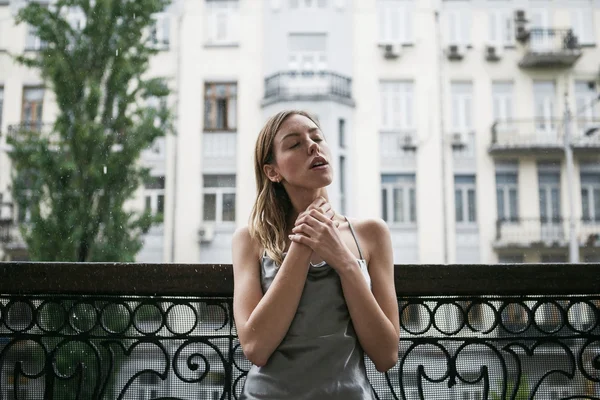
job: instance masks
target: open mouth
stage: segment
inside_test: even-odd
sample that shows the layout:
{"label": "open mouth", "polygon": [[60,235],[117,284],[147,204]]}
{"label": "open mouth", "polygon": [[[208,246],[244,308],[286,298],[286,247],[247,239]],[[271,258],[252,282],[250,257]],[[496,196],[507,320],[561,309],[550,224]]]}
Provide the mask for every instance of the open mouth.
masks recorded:
{"label": "open mouth", "polygon": [[310,169],[323,168],[327,166],[328,164],[326,160],[322,157],[316,157],[311,164]]}

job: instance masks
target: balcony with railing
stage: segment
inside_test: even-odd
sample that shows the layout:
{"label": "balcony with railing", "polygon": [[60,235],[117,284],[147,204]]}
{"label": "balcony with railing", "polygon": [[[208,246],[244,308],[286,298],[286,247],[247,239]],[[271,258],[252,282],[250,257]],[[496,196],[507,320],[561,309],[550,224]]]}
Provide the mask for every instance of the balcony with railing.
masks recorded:
{"label": "balcony with railing", "polygon": [[[496,236],[494,244],[494,248],[567,248],[569,241],[569,219],[560,217],[554,218],[523,218],[503,219],[496,221]],[[575,232],[577,232],[577,240],[580,247],[596,247],[600,248],[600,219],[596,220],[583,219],[576,221],[575,228]]]}
{"label": "balcony with railing", "polygon": [[572,67],[582,55],[582,51],[577,38],[571,29],[537,28],[532,28],[517,35],[519,40],[525,45],[525,53],[518,65],[523,68],[549,68]]}
{"label": "balcony with railing", "polygon": [[281,71],[265,78],[265,94],[262,102],[263,106],[284,101],[317,101],[330,100],[350,105],[354,105],[354,101],[352,98],[352,78],[330,71]]}
{"label": "balcony with railing", "polygon": [[[190,399],[238,399],[250,364],[242,353],[233,320],[232,301],[233,278],[231,265],[17,263],[0,263],[0,397],[23,399],[134,399],[167,398]],[[385,374],[377,372],[367,359],[367,373],[378,399],[473,399],[514,398],[515,393],[525,392],[526,398],[553,399],[552,394],[556,387],[553,377],[560,377],[560,388],[574,398],[598,398],[600,394],[600,283],[599,264],[523,264],[519,265],[435,265],[395,266],[395,280],[401,325],[398,364]]]}
{"label": "balcony with railing", "polygon": [[[493,155],[508,155],[521,154],[534,155],[542,151],[546,154],[552,153],[561,154],[564,150],[564,134],[565,130],[563,120],[547,118],[500,120],[494,122],[491,128],[491,142],[488,152]],[[600,153],[600,119],[589,119],[579,118],[572,121],[570,127],[571,136],[570,140],[573,150],[578,153]]]}

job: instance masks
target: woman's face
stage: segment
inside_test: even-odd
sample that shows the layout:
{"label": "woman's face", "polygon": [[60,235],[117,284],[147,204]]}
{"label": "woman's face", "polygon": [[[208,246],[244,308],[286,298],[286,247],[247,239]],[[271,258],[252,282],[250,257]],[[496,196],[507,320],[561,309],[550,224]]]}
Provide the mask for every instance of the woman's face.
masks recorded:
{"label": "woman's face", "polygon": [[316,124],[310,119],[302,115],[295,114],[288,117],[282,124],[274,139],[273,145],[274,163],[265,166],[265,172],[272,181],[280,181],[285,184],[310,189],[316,189],[324,187],[330,184],[333,178],[333,172],[330,165],[331,153],[322,133]]}

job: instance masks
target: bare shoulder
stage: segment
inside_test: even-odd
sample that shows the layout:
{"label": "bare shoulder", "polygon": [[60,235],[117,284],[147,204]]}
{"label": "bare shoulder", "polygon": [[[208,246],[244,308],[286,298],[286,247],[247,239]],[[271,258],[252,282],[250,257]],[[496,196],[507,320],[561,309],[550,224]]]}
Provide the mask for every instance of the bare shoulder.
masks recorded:
{"label": "bare shoulder", "polygon": [[252,237],[248,226],[237,228],[232,238],[232,244],[234,267],[235,267],[237,255],[241,256],[248,259],[259,259],[262,252],[262,247],[257,238]]}
{"label": "bare shoulder", "polygon": [[355,230],[361,245],[367,254],[365,258],[369,261],[383,250],[388,248],[391,249],[391,244],[389,227],[383,219],[379,218],[358,219],[348,218]]}

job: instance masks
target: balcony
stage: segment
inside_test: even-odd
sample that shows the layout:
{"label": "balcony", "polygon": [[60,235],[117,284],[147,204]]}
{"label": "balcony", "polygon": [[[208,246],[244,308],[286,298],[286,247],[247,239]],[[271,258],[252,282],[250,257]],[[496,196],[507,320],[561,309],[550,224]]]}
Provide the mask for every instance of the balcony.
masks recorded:
{"label": "balcony", "polygon": [[[498,220],[496,224],[496,236],[494,244],[494,248],[567,248],[569,243],[569,220],[566,218],[559,217],[557,218],[519,218]],[[577,239],[581,247],[600,247],[600,220],[594,221],[587,219],[576,221]]]}
{"label": "balcony", "polygon": [[290,71],[274,73],[275,74],[265,78],[265,92],[262,104],[264,106],[279,102],[292,101],[334,101],[353,106],[354,102],[352,98],[352,78],[328,71],[306,71],[302,72]]}
{"label": "balcony", "polygon": [[570,29],[537,28],[533,28],[528,31],[522,32],[518,37],[525,47],[525,54],[518,64],[522,68],[559,68],[572,67],[581,56],[582,54],[577,38]]}
{"label": "balcony", "polygon": [[7,138],[16,142],[21,141],[26,137],[43,137],[47,138],[51,140],[56,137],[56,133],[53,132],[54,125],[50,123],[43,123],[40,121],[36,121],[32,122],[26,122],[18,124],[8,125]]}
{"label": "balcony", "polygon": [[[493,155],[513,155],[517,154],[530,155],[535,155],[542,151],[547,154],[562,154],[564,150],[564,134],[563,119],[535,118],[531,119],[495,121],[491,128],[491,144],[487,152]],[[600,127],[600,120],[592,119],[575,119],[571,125],[571,144],[575,153],[596,153],[600,151],[600,133],[597,128]]]}
{"label": "balcony", "polygon": [[[232,318],[232,270],[231,265],[18,263],[1,263],[0,270],[0,387],[2,398],[12,398],[14,393],[26,393],[15,398],[117,399],[128,398],[238,399],[250,364],[243,356]],[[600,349],[600,265],[523,264],[519,265],[435,265],[395,266],[395,278],[401,325],[398,364],[385,374],[378,373],[367,359],[366,365],[371,384],[379,399],[509,398],[513,395],[506,390],[515,382],[522,382],[526,398],[550,399],[553,388],[547,376],[564,376],[560,387],[575,398],[597,398],[600,394],[597,374]]]}

